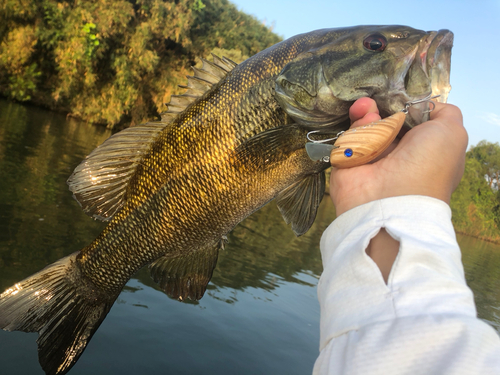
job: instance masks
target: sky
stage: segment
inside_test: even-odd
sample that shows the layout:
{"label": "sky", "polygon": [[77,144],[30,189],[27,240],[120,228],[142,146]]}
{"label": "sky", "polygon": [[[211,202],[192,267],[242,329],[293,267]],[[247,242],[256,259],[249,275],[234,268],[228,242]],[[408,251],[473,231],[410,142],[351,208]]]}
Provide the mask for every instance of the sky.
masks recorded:
{"label": "sky", "polygon": [[230,0],[241,10],[254,16],[268,25],[273,25],[273,31],[285,39],[298,34],[318,29],[362,25],[405,25],[426,31],[448,29],[454,33],[454,46],[452,51],[451,78],[452,91],[447,101],[460,107],[464,117],[464,123],[469,135],[469,145],[476,145],[479,141],[500,142],[500,0],[420,0],[416,1],[358,0]]}

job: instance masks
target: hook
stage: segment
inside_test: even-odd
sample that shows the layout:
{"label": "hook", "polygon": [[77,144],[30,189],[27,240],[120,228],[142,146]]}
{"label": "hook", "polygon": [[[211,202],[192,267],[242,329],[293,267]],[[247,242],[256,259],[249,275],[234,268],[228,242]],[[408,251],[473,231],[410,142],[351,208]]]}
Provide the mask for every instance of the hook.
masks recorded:
{"label": "hook", "polygon": [[306,136],[308,141],[314,143],[325,143],[338,139],[340,135],[341,135],[345,132],[344,131],[338,132],[335,137],[327,139],[316,140],[312,139],[311,139],[310,135],[315,133],[319,133],[321,131],[319,130],[316,130],[308,132]]}
{"label": "hook", "polygon": [[401,111],[405,114],[408,114],[409,110],[410,107],[414,105],[426,102],[428,102],[431,107],[432,104],[432,108],[429,108],[429,110],[424,112],[424,113],[428,113],[432,112],[435,108],[435,103],[431,100],[440,97],[441,95],[430,96],[433,94],[429,94],[428,96],[422,99],[418,99],[413,101],[410,101],[405,103],[405,108]]}

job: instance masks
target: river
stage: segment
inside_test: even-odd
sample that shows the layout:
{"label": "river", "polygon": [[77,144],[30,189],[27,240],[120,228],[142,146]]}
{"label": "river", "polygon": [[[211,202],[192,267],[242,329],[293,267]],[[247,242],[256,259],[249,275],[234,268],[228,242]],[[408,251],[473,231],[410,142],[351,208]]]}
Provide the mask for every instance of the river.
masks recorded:
{"label": "river", "polygon": [[[284,222],[274,204],[270,204],[241,223],[229,236],[229,244],[221,254],[211,282],[203,299],[197,302],[180,302],[170,299],[156,287],[146,270],[142,270],[130,281],[70,374],[149,374],[309,374],[318,354],[319,332],[319,307],[316,294],[316,286],[322,270],[318,244],[322,232],[335,217],[331,200],[324,198],[316,222],[306,235],[297,238]],[[90,151],[110,136],[110,131],[98,126],[89,125],[53,112],[0,100],[0,287],[1,291],[58,259],[84,247],[100,233],[104,225],[86,216],[72,197],[65,182],[74,168]],[[462,249],[467,281],[475,295],[479,316],[500,332],[500,246],[464,236],[457,236]],[[8,375],[43,374],[37,360],[36,333],[6,332],[0,330],[0,373]]]}

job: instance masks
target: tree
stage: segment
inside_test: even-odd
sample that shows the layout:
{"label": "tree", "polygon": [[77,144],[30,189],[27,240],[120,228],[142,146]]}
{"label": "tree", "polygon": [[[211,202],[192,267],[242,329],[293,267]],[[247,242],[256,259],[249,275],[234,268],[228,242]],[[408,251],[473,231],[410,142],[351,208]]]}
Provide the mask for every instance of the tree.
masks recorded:
{"label": "tree", "polygon": [[19,101],[29,101],[53,109],[67,112],[72,116],[93,122],[106,124],[110,127],[123,122],[139,123],[150,119],[164,110],[170,96],[181,92],[176,85],[185,83],[185,76],[190,73],[189,67],[195,64],[195,58],[206,56],[214,49],[231,50],[234,56],[250,56],[280,41],[281,39],[255,18],[237,10],[235,6],[226,0],[98,0],[94,1],[52,0],[0,0],[0,94]]}
{"label": "tree", "polygon": [[485,177],[489,185],[494,190],[498,192],[500,176],[500,145],[497,143],[490,143],[484,140],[471,148],[467,153],[467,158],[473,158],[479,161],[481,165],[481,171]]}
{"label": "tree", "polygon": [[500,145],[482,141],[476,146],[472,146],[466,155],[466,162],[464,175],[458,187],[452,196],[451,205],[453,216],[453,222],[457,231],[477,237],[500,242],[500,192],[498,188],[498,173],[500,169]]}

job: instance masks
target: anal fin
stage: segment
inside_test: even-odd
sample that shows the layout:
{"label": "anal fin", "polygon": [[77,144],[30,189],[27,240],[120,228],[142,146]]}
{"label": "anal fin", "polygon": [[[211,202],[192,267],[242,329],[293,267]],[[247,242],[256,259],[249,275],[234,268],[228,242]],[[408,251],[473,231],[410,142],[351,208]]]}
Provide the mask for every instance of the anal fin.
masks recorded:
{"label": "anal fin", "polygon": [[165,256],[159,258],[149,265],[151,276],[154,281],[158,283],[161,289],[168,295],[173,298],[180,300],[188,298],[192,300],[198,300],[202,298],[212,275],[217,262],[219,250],[223,245],[223,240],[221,243],[211,247],[192,252],[186,255],[182,255],[173,257]]}
{"label": "anal fin", "polygon": [[293,231],[299,236],[307,232],[313,223],[315,219],[318,207],[324,195],[325,187],[325,172],[309,175],[298,181],[279,193],[276,199],[277,205],[286,223],[291,225]]}

